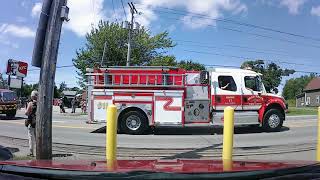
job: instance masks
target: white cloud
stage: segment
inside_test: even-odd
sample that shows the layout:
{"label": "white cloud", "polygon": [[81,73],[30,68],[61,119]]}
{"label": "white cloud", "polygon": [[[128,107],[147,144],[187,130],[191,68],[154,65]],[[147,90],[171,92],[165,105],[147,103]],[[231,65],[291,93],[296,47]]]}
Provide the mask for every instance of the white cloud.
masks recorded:
{"label": "white cloud", "polygon": [[[190,13],[181,18],[181,19],[186,26],[192,28],[198,28],[205,27],[209,25],[212,25],[216,23],[215,18],[223,17],[223,12],[230,12],[234,14],[238,14],[247,11],[247,6],[238,0],[203,0],[199,1],[191,0],[138,0],[139,8],[142,12],[144,14],[137,18],[138,22],[146,26],[147,26],[153,21],[157,20],[158,16],[155,13],[154,9],[158,7],[173,8],[180,8],[184,9]],[[199,14],[203,14],[209,17],[206,19],[197,17],[194,13]]]}
{"label": "white cloud", "polygon": [[290,14],[291,14],[295,15],[299,13],[299,8],[308,0],[281,0],[280,3],[281,6],[284,6],[288,8]]}
{"label": "white cloud", "polygon": [[35,32],[30,28],[26,26],[20,26],[12,24],[1,24],[0,27],[0,34],[3,35],[11,35],[16,37],[27,38],[33,37],[35,36]]}
{"label": "white cloud", "polygon": [[320,16],[320,6],[316,6],[318,7],[312,7],[311,12],[311,14],[316,16]]}
{"label": "white cloud", "polygon": [[42,3],[40,2],[37,3],[36,2],[32,8],[31,15],[33,17],[39,17],[42,7]]}
{"label": "white cloud", "polygon": [[19,45],[17,43],[10,41],[4,37],[0,36],[0,44],[2,44],[10,47],[15,49],[19,48]]}
{"label": "white cloud", "polygon": [[27,22],[27,18],[21,16],[17,16],[16,19],[17,22],[23,23]]}
{"label": "white cloud", "polygon": [[87,0],[68,0],[68,5],[70,9],[69,14],[70,21],[65,24],[64,26],[65,28],[74,32],[79,36],[83,36],[88,32],[90,31],[93,25],[97,25],[99,21],[100,20],[105,19],[105,17],[103,11],[103,4],[104,0],[93,0],[95,1]]}

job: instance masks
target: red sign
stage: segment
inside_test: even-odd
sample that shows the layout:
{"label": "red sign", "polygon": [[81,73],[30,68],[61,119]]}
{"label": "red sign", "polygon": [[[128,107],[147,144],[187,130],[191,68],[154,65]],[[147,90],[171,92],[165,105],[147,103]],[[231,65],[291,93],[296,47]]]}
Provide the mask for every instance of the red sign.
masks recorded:
{"label": "red sign", "polygon": [[9,59],[7,65],[7,72],[5,72],[9,75],[20,77],[24,78],[25,77],[27,76],[28,66],[28,64],[24,62],[20,61],[16,61],[16,60]]}

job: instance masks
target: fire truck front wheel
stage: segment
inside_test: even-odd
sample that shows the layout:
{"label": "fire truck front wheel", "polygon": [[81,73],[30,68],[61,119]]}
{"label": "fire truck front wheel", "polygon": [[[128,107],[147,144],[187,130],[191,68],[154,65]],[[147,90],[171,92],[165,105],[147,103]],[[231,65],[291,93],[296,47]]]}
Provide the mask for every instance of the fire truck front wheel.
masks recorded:
{"label": "fire truck front wheel", "polygon": [[271,109],[267,111],[264,116],[262,128],[266,131],[269,132],[273,132],[280,131],[281,127],[282,127],[284,118],[281,112],[277,109]]}
{"label": "fire truck front wheel", "polygon": [[149,128],[147,118],[145,115],[138,111],[128,111],[122,116],[119,123],[120,127],[120,131],[127,134],[141,134],[145,133],[148,128]]}

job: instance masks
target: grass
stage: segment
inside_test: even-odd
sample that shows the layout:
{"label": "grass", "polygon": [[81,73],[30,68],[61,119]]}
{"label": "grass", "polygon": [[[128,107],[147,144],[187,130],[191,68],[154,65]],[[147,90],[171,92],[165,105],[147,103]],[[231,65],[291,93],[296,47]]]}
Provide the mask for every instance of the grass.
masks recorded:
{"label": "grass", "polygon": [[288,116],[299,115],[317,115],[317,107],[302,107],[304,108],[290,107],[289,105],[289,112],[287,114]]}
{"label": "grass", "polygon": [[15,156],[15,154],[12,160],[33,160],[34,158],[35,157],[25,156]]}

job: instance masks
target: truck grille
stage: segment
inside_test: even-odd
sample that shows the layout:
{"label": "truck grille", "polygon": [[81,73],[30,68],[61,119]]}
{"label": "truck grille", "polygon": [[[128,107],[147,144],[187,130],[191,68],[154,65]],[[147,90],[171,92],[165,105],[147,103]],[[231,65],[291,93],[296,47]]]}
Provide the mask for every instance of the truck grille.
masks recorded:
{"label": "truck grille", "polygon": [[0,111],[5,110],[15,110],[17,107],[17,105],[15,104],[11,105],[0,105]]}

